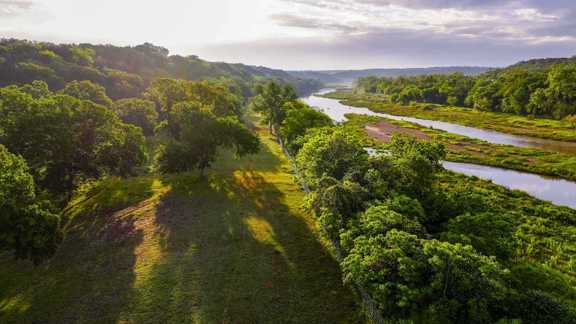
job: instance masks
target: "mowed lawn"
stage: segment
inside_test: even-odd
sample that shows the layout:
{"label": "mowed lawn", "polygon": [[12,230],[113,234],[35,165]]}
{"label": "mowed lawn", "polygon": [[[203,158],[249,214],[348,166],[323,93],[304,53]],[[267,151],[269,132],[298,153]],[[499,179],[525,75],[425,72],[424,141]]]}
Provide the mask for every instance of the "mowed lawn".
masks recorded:
{"label": "mowed lawn", "polygon": [[51,261],[36,268],[26,261],[15,262],[5,255],[0,257],[0,323],[349,323],[358,321],[358,309],[350,289],[343,286],[338,266],[319,238],[312,216],[303,210],[304,195],[293,179],[290,166],[276,143],[262,129],[263,152],[237,161],[227,155],[203,179],[194,174],[159,177],[140,177],[127,180],[109,179],[78,195],[68,209],[69,221],[65,242]]}

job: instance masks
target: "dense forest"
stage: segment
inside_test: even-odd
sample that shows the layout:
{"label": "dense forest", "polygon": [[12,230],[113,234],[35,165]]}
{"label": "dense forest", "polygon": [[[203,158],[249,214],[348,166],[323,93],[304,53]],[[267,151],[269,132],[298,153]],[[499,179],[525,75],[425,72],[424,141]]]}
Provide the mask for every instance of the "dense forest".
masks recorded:
{"label": "dense forest", "polygon": [[316,216],[323,233],[343,253],[340,262],[345,282],[365,287],[385,319],[391,321],[407,320],[419,323],[489,323],[517,319],[524,323],[574,323],[576,319],[574,304],[574,241],[569,238],[576,228],[576,214],[574,210],[541,202],[517,192],[445,171],[440,163],[445,157],[445,147],[438,143],[421,141],[411,136],[395,135],[382,153],[369,156],[359,134],[345,124],[336,126],[323,114],[292,100],[288,91],[270,84],[254,100],[254,109],[262,111],[294,158],[300,180],[312,191],[306,205]]}
{"label": "dense forest", "polygon": [[146,89],[153,79],[161,77],[190,80],[217,79],[235,86],[244,96],[249,96],[254,85],[269,79],[293,85],[299,94],[307,94],[322,87],[319,81],[294,77],[285,71],[253,66],[205,61],[195,56],[170,55],[167,49],[148,43],[132,47],[120,47],[109,45],[71,44],[58,44],[11,39],[0,40],[0,85],[23,84],[38,80],[45,81],[51,90],[60,90],[68,81],[79,80],[88,80],[104,86],[109,96],[114,99],[134,97]]}
{"label": "dense forest", "polygon": [[368,77],[362,78],[357,81],[356,92],[382,95],[387,100],[393,103],[407,104],[411,102],[419,102],[468,107],[480,110],[559,119],[565,118],[576,114],[576,98],[574,97],[576,80],[576,65],[573,59],[544,59],[522,62],[505,69],[489,71],[477,76],[468,76],[458,73],[447,75],[432,75],[409,77],[386,78]]}

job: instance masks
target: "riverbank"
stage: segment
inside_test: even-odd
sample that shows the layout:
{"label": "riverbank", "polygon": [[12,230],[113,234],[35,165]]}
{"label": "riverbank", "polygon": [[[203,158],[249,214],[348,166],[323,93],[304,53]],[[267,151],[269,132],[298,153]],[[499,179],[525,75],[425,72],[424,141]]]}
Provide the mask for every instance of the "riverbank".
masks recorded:
{"label": "riverbank", "polygon": [[348,92],[340,91],[322,94],[323,97],[341,100],[343,104],[356,107],[366,107],[373,111],[401,116],[407,116],[425,119],[449,122],[466,126],[482,128],[516,135],[570,142],[576,142],[576,128],[566,121],[540,118],[532,118],[509,114],[477,111],[473,109],[458,107],[452,107],[430,104],[420,104],[405,106],[385,102],[383,98],[375,95],[359,95]]}
{"label": "riverbank", "polygon": [[393,120],[380,117],[350,114],[345,125],[365,138],[366,146],[378,148],[384,147],[388,139],[395,133],[400,133],[412,135],[424,140],[436,141],[445,145],[448,161],[480,164],[556,177],[576,181],[576,156],[571,155],[528,148],[523,148],[506,145],[493,144],[479,140],[417,125],[409,122]]}

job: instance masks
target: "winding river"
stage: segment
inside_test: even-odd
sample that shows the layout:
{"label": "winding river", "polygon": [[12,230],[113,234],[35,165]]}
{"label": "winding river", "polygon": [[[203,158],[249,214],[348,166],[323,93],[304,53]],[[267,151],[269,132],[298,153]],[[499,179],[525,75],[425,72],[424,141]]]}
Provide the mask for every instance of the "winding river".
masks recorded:
{"label": "winding river", "polygon": [[[313,107],[318,107],[331,111],[326,111],[335,121],[342,122],[346,120],[345,114],[352,113],[383,117],[390,119],[411,122],[420,125],[446,131],[452,133],[478,139],[497,144],[511,145],[519,147],[536,148],[551,151],[572,154],[576,154],[576,142],[568,142],[508,134],[500,132],[455,124],[447,122],[386,114],[372,111],[367,108],[352,107],[341,103],[337,100],[312,95],[302,99]],[[320,94],[328,93],[334,90],[329,89],[318,92]]]}
{"label": "winding river", "polygon": [[[576,143],[570,143],[519,136],[453,124],[451,123],[378,113],[365,108],[354,107],[342,104],[337,100],[312,95],[301,99],[311,106],[321,110],[337,122],[342,122],[346,120],[345,115],[351,113],[368,115],[406,121],[461,135],[479,139],[492,143],[512,145],[522,147],[531,147],[576,154]],[[453,171],[488,180],[511,189],[522,190],[539,199],[549,201],[555,204],[576,208],[576,182],[546,177],[534,174],[487,166],[465,163],[447,162],[443,163],[445,168]],[[333,90],[324,90],[319,93],[326,93]]]}

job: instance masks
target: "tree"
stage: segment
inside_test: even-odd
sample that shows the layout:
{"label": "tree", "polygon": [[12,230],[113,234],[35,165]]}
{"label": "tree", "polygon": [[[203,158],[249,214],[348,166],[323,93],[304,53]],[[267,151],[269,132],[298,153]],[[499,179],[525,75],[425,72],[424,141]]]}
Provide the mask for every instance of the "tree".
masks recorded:
{"label": "tree", "polygon": [[550,115],[553,106],[546,90],[547,89],[538,89],[533,93],[531,94],[529,102],[527,106],[527,112],[533,116],[545,116]]}
{"label": "tree", "polygon": [[64,199],[82,179],[95,178],[107,173],[124,176],[132,174],[138,166],[145,162],[144,138],[140,129],[124,124],[112,111],[91,101],[84,101],[65,95],[53,95],[37,99],[17,89],[4,87],[0,92],[0,143],[5,145],[9,150],[24,157],[29,165],[38,185],[56,195],[63,195]]}
{"label": "tree", "polygon": [[155,108],[154,102],[147,100],[135,98],[131,98],[129,99],[122,99],[115,102],[114,107],[119,117],[126,123],[140,127],[146,136],[149,136],[153,135],[159,116]]}
{"label": "tree", "polygon": [[104,87],[87,80],[83,81],[73,81],[67,84],[60,92],[67,95],[74,97],[81,100],[89,100],[97,104],[102,105],[106,107],[112,107],[112,101],[106,94]]}
{"label": "tree", "polygon": [[182,82],[178,80],[166,78],[161,78],[153,81],[143,95],[148,100],[155,102],[158,111],[160,112],[163,119],[171,112],[173,106],[178,103],[186,101],[188,98]]}
{"label": "tree", "polygon": [[61,238],[59,230],[59,217],[37,201],[35,184],[24,159],[9,152],[4,146],[0,145],[0,245],[1,249],[12,250],[17,258],[24,258],[29,259],[37,263],[54,253]]}
{"label": "tree", "polygon": [[184,102],[174,106],[168,120],[167,129],[171,138],[160,159],[160,169],[167,173],[191,171],[197,169],[203,174],[204,170],[212,164],[216,158],[218,148],[223,147],[232,148],[238,156],[256,153],[259,148],[259,139],[234,117],[216,117],[212,112],[211,107],[197,102]]}
{"label": "tree", "polygon": [[235,94],[229,91],[228,87],[221,83],[210,81],[192,81],[168,79],[158,79],[153,82],[144,95],[148,99],[156,103],[158,109],[163,117],[168,116],[175,104],[186,102],[196,102],[206,106],[210,106],[212,113],[218,117],[231,116],[241,117],[242,100]]}
{"label": "tree", "polygon": [[546,78],[545,74],[538,72],[532,72],[520,69],[513,69],[504,73],[499,77],[503,79],[501,92],[503,97],[502,102],[502,111],[504,112],[522,115],[527,114],[531,95],[537,90],[545,87]]}
{"label": "tree", "polygon": [[516,229],[516,225],[514,221],[515,215],[506,214],[480,213],[473,214],[467,213],[450,219],[443,234],[443,238],[447,241],[458,242],[471,245],[480,252],[486,255],[492,255],[504,260],[512,256],[516,246],[514,239],[514,233]]}
{"label": "tree", "polygon": [[358,282],[367,287],[371,295],[376,301],[384,314],[393,318],[419,318],[431,323],[474,323],[495,322],[499,319],[501,310],[499,303],[506,298],[507,290],[506,279],[508,271],[504,269],[492,258],[480,255],[471,246],[421,239],[414,235],[392,228],[387,233],[373,236],[363,235],[355,239],[353,247],[341,263],[346,282]]}
{"label": "tree", "polygon": [[553,105],[551,109],[552,113],[555,118],[562,118],[565,116],[576,113],[576,64],[569,64],[565,65],[557,65],[552,68],[548,75],[548,82],[547,95]]}
{"label": "tree", "polygon": [[305,135],[306,131],[311,128],[332,126],[332,120],[326,115],[313,109],[300,101],[290,101],[284,105],[283,110],[286,111],[286,115],[280,127],[280,134],[285,143],[292,148],[290,152],[295,153],[296,149],[292,147],[293,141],[298,137]]}
{"label": "tree", "polygon": [[198,81],[194,82],[184,82],[188,100],[199,102],[203,104],[213,106],[212,111],[217,117],[232,116],[241,116],[242,101],[239,96],[231,92],[228,87],[221,83],[209,81]]}
{"label": "tree", "polygon": [[283,109],[284,105],[288,102],[297,99],[297,95],[292,87],[288,85],[281,85],[274,81],[270,81],[264,85],[259,84],[256,88],[256,96],[251,101],[250,106],[255,111],[263,114],[266,122],[268,122],[271,132],[274,127],[278,127],[283,121],[285,117],[285,113]]}
{"label": "tree", "polygon": [[403,104],[408,104],[411,102],[417,102],[421,101],[423,96],[422,92],[417,86],[413,85],[410,85],[406,87],[398,94],[397,101]]}
{"label": "tree", "polygon": [[392,137],[389,147],[390,156],[383,158],[391,160],[391,166],[386,170],[379,170],[384,174],[389,174],[392,181],[393,188],[398,192],[420,199],[425,198],[433,189],[433,184],[435,180],[435,175],[442,170],[441,160],[445,157],[445,151],[443,145],[436,143],[430,143],[419,141],[415,137],[397,134]]}
{"label": "tree", "polygon": [[342,180],[346,174],[352,170],[359,170],[363,174],[368,166],[368,154],[364,149],[359,139],[350,134],[343,129],[335,129],[317,133],[309,136],[297,155],[296,160],[305,181],[313,188],[318,185],[321,178],[325,176],[333,178],[337,180]]}
{"label": "tree", "polygon": [[30,95],[34,98],[36,99],[49,96],[51,93],[50,91],[47,83],[43,81],[36,80],[32,82],[33,83],[23,85],[20,89],[22,91],[29,94]]}

